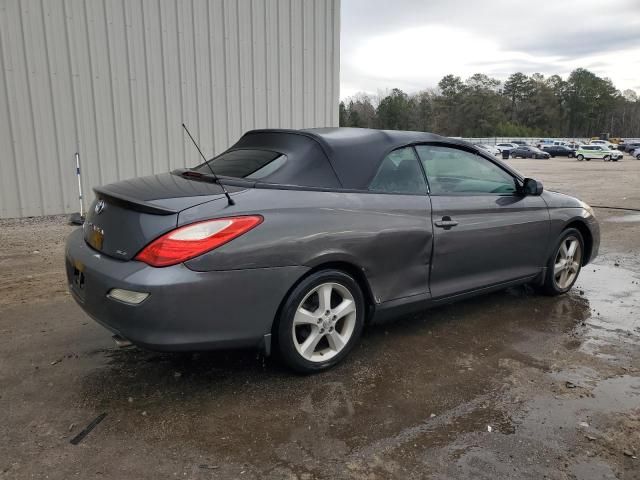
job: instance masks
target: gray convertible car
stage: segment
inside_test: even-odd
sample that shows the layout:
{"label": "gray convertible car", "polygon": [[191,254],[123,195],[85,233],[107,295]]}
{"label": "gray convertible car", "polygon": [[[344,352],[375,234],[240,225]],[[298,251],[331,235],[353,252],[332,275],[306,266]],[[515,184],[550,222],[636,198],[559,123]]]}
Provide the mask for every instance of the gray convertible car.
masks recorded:
{"label": "gray convertible car", "polygon": [[175,351],[252,347],[278,351],[285,363],[302,373],[324,370],[340,362],[354,346],[368,323],[513,285],[528,283],[553,296],[570,290],[583,266],[595,258],[599,245],[599,228],[589,205],[561,193],[544,191],[540,182],[521,175],[485,151],[468,143],[427,133],[344,128],[302,130],[257,130],[248,132],[226,152],[194,168],[119,182],[94,189],[96,196],[83,227],[69,236],[66,249],[66,267],[70,292],[84,311],[115,334],[117,340],[156,350]]}

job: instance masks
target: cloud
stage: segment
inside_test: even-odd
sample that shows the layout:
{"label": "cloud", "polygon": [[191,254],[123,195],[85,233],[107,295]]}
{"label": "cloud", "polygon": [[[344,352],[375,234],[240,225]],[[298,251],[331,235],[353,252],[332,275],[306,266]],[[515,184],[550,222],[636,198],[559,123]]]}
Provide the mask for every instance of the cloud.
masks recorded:
{"label": "cloud", "polygon": [[341,98],[359,91],[374,92],[394,87],[414,91],[436,86],[442,76],[451,73],[465,78],[479,71],[503,80],[514,72],[568,75],[576,67],[589,68],[597,74],[611,78],[619,89],[637,88],[640,77],[640,4],[635,0],[540,0],[536,2],[499,0],[470,1],[458,0],[396,0],[391,3],[380,0],[342,0],[341,67]]}

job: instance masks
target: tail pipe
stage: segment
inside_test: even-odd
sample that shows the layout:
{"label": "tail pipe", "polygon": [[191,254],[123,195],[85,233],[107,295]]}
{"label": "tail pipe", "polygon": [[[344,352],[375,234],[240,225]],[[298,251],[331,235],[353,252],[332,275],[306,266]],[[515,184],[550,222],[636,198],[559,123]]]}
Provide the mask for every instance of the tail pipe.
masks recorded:
{"label": "tail pipe", "polygon": [[131,341],[117,334],[116,334],[112,337],[115,343],[118,348],[125,348],[129,347],[133,345]]}

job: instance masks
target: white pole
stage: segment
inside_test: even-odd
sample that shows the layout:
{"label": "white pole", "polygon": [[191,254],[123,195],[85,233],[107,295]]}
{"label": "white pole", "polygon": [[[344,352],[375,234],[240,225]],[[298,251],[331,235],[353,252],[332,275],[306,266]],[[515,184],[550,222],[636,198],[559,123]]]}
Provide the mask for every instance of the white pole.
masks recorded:
{"label": "white pole", "polygon": [[81,176],[80,172],[79,153],[77,152],[75,153],[76,165],[76,171],[78,183],[79,198],[80,208],[80,216],[83,217],[83,197],[82,193]]}

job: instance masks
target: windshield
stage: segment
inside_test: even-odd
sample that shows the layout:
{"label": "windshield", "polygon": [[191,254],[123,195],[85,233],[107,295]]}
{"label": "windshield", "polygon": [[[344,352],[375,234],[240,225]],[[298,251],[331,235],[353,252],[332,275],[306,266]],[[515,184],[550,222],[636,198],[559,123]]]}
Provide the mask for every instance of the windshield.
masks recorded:
{"label": "windshield", "polygon": [[197,166],[193,170],[203,174],[211,173],[210,165],[216,175],[221,176],[252,179],[262,179],[276,172],[286,162],[287,156],[280,153],[266,150],[250,149],[238,149],[225,152],[203,164]]}

